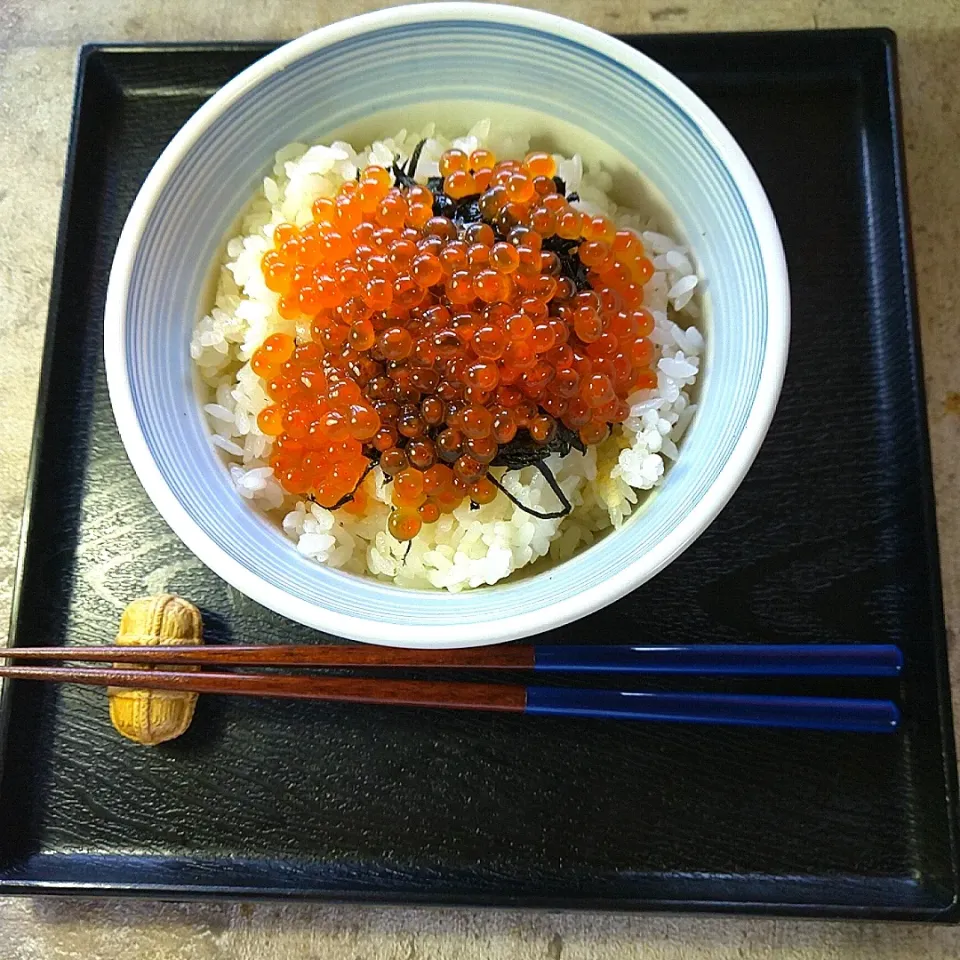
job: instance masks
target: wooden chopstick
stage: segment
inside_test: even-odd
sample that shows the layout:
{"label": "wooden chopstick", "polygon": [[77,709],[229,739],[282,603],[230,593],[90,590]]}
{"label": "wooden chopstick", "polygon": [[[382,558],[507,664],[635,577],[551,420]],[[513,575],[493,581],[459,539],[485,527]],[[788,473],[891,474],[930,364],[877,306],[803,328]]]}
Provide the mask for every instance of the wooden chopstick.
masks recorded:
{"label": "wooden chopstick", "polygon": [[0,648],[0,658],[61,661],[66,660],[139,664],[277,666],[289,667],[432,668],[451,669],[521,670],[548,672],[785,676],[898,676],[903,666],[903,656],[897,646],[886,644],[702,644],[680,645],[529,645],[515,644],[463,649],[402,649],[359,644],[337,645],[279,645],[235,646],[95,646]]}
{"label": "wooden chopstick", "polygon": [[121,646],[113,645],[16,648],[0,649],[0,658],[61,661],[66,660],[144,664],[195,665],[226,665],[308,667],[393,667],[519,669],[534,668],[535,648],[531,646],[513,645],[459,649],[424,650],[373,646],[360,644],[336,645],[278,645],[208,646]]}
{"label": "wooden chopstick", "polygon": [[86,685],[284,698],[492,710],[523,711],[525,703],[525,688],[516,685],[343,677],[318,677],[300,674],[291,675],[262,673],[251,674],[161,670],[133,670],[106,668],[24,667],[0,667],[0,677],[66,682]]}
{"label": "wooden chopstick", "polygon": [[100,668],[0,666],[0,677],[24,680],[56,681],[99,686],[319,700],[522,713],[535,715],[607,719],[623,719],[788,728],[838,732],[891,733],[899,726],[899,712],[894,702],[883,700],[681,692],[640,692],[496,684],[295,675]]}

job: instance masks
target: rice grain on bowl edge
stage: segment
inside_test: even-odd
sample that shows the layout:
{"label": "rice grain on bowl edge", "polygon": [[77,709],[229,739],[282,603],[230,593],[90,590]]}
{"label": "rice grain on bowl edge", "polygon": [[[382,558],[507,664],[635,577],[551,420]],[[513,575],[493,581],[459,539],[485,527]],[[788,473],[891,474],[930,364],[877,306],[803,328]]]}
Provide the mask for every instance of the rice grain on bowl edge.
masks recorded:
{"label": "rice grain on bowl edge", "polygon": [[[638,212],[617,207],[608,196],[613,181],[598,163],[584,171],[581,157],[558,158],[558,174],[580,198],[575,205],[588,213],[603,213],[640,235],[657,271],[644,288],[644,304],[655,317],[657,387],[631,395],[629,419],[601,444],[560,457],[553,453],[546,461],[574,509],[566,517],[542,519],[529,515],[500,492],[492,502],[473,510],[468,501],[423,529],[407,544],[387,533],[390,493],[378,466],[365,482],[370,504],[363,516],[326,509],[306,499],[286,494],[267,463],[273,441],[258,428],[257,414],[271,401],[248,361],[267,336],[279,332],[309,339],[309,325],[279,317],[276,296],[267,287],[259,264],[273,244],[273,228],[279,223],[309,224],[313,200],[330,195],[369,163],[388,167],[398,154],[406,160],[420,140],[427,139],[416,171],[419,182],[439,173],[439,156],[451,146],[468,152],[484,146],[502,158],[523,157],[529,145],[526,135],[480,121],[463,137],[448,141],[430,125],[422,131],[402,131],[357,152],[345,141],[315,146],[292,144],[277,153],[273,171],[243,216],[238,235],[227,243],[218,279],[214,308],[196,324],[190,351],[208,395],[205,409],[215,445],[222,451],[238,494],[276,518],[302,555],[330,566],[391,581],[400,587],[457,590],[496,582],[544,557],[561,562],[611,528],[620,526],[659,482],[696,410],[690,394],[697,377],[704,340],[695,323],[701,314],[696,296],[700,285],[689,251]],[[527,467],[501,476],[506,489],[530,508],[546,513],[557,508],[558,499],[538,470]]]}

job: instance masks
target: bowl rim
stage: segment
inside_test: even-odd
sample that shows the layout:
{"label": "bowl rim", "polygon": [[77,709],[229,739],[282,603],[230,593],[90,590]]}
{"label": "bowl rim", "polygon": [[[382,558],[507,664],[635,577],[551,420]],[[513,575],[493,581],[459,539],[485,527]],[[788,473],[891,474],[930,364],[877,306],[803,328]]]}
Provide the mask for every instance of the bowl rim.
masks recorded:
{"label": "bowl rim", "polygon": [[[104,354],[109,396],[122,442],[140,482],[163,518],[192,552],[230,585],[269,609],[318,630],[369,643],[416,648],[460,648],[505,642],[556,628],[594,612],[615,601],[661,571],[708,527],[733,495],[757,455],[775,411],[785,373],[790,333],[790,298],[785,255],[773,211],[756,174],[739,145],[710,108],[680,80],[649,57],[605,33],[563,17],[514,6],[469,2],[444,2],[388,8],[337,21],[292,40],[245,69],[207,100],[170,141],[145,179],[123,227],[110,273],[104,315]],[[125,356],[126,307],[131,273],[146,223],[170,177],[197,140],[226,109],[268,77],[320,49],[358,35],[405,24],[464,19],[518,26],[571,40],[624,65],[657,86],[693,120],[730,172],[744,201],[760,247],[767,301],[767,339],[756,395],[743,432],[716,479],[696,505],[662,541],[635,562],[614,573],[598,586],[534,611],[514,613],[483,623],[457,625],[453,639],[450,625],[391,625],[391,638],[384,639],[385,622],[335,613],[293,596],[265,582],[216,545],[178,502],[153,459],[135,413]],[[384,591],[398,588],[384,583]]]}

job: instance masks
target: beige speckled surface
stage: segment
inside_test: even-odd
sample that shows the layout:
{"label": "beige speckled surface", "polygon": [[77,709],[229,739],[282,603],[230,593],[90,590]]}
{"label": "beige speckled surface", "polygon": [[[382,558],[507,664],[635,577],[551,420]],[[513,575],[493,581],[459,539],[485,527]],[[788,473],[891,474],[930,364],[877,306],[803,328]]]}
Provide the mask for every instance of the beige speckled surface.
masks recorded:
{"label": "beige speckled surface", "polygon": [[[909,925],[835,924],[790,921],[549,915],[460,911],[423,911],[240,904],[182,905],[143,902],[0,899],[1,957],[16,960],[78,960],[82,958],[164,960],[425,960],[431,958],[560,960],[618,958],[669,960],[673,958],[823,960],[850,958],[945,960],[960,956],[960,930]],[[370,1],[249,0],[0,0],[0,304],[0,346],[5,378],[0,435],[0,623],[6,624],[26,469],[71,102],[75,48],[86,40],[282,39],[345,15],[382,6]],[[960,2],[953,0],[602,0],[551,0],[531,5],[572,16],[609,31],[653,31],[803,28],[883,24],[899,33],[908,162],[948,624],[951,635],[955,710],[960,704],[960,663],[955,636],[960,617],[960,329],[960,277],[956,258],[960,229],[960,106],[955,95],[960,86]]]}

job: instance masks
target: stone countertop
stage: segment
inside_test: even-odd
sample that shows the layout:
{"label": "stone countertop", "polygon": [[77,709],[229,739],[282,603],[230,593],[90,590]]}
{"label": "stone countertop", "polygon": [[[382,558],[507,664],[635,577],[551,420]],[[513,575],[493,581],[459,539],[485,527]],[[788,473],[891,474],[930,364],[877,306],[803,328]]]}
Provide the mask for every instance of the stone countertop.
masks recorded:
{"label": "stone countertop", "polygon": [[[231,903],[205,904],[0,898],[1,955],[17,960],[142,957],[151,960],[268,960],[479,958],[670,960],[674,958],[821,960],[848,958],[943,960],[960,956],[960,928],[776,920],[636,917]],[[383,6],[375,0],[258,3],[253,0],[163,0],[0,0],[0,303],[0,348],[6,379],[0,437],[0,623],[7,624],[53,256],[77,46],[91,40],[285,39],[341,17]],[[898,32],[906,145],[947,618],[950,636],[955,712],[960,717],[960,661],[956,633],[960,618],[960,323],[960,275],[955,260],[960,231],[960,107],[954,93],[960,86],[960,2],[956,0],[639,0],[548,0],[527,4],[572,17],[609,32],[656,32],[819,28],[886,25]]]}

